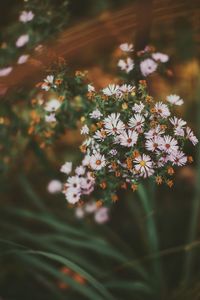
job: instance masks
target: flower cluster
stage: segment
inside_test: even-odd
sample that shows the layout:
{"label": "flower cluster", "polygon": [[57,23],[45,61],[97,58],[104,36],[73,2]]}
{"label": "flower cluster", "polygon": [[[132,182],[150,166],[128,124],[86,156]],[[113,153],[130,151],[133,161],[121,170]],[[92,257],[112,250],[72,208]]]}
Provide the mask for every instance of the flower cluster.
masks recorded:
{"label": "flower cluster", "polygon": [[[176,167],[185,165],[188,162],[192,162],[192,157],[187,155],[184,151],[184,145],[188,140],[195,146],[198,141],[192,130],[187,125],[186,121],[176,117],[172,113],[174,106],[179,106],[183,104],[183,100],[177,95],[171,95],[160,101],[155,101],[148,93],[145,81],[140,81],[138,88],[130,84],[117,85],[112,84],[97,93],[93,87],[93,99],[90,110],[83,119],[83,125],[80,132],[86,136],[81,146],[81,150],[85,155],[82,164],[80,168],[81,172],[72,177],[69,177],[67,181],[66,199],[71,203],[77,203],[82,197],[85,189],[88,194],[95,190],[99,196],[99,190],[103,191],[103,201],[109,200],[116,201],[117,199],[116,193],[121,188],[126,189],[130,187],[135,190],[141,181],[149,177],[154,177],[157,184],[166,183],[170,188],[173,184],[172,176],[174,175]],[[75,183],[77,192],[73,194],[74,188]],[[88,186],[85,185],[88,179]]]}
{"label": "flower cluster", "polygon": [[88,216],[93,216],[94,220],[97,224],[103,224],[109,221],[109,209],[108,207],[100,206],[99,208],[95,201],[91,201],[84,204],[77,206],[75,210],[75,215],[77,219],[82,219]]}
{"label": "flower cluster", "polygon": [[133,44],[124,43],[119,46],[119,47],[122,52],[122,56],[118,61],[118,66],[121,70],[122,71],[128,74],[134,70],[134,76],[138,76],[138,74],[141,79],[141,76],[146,77],[158,70],[163,63],[167,63],[170,57],[166,54],[158,52],[156,52],[154,47],[147,46],[144,50],[137,52],[134,51],[134,47]]}

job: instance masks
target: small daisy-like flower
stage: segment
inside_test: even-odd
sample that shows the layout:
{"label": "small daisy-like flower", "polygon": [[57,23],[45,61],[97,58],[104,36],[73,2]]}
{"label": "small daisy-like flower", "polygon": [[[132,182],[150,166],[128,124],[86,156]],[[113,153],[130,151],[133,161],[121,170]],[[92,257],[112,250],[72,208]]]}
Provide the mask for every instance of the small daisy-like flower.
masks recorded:
{"label": "small daisy-like flower", "polygon": [[170,95],[166,97],[167,101],[172,104],[175,105],[181,106],[184,102],[183,99],[180,98],[180,96],[173,94],[175,95]]}
{"label": "small daisy-like flower", "polygon": [[25,55],[21,55],[18,59],[17,64],[22,64],[26,63],[29,57],[29,55],[27,54],[23,54]]}
{"label": "small daisy-like flower", "polygon": [[93,85],[89,84],[88,85],[88,92],[95,92],[95,87]]}
{"label": "small daisy-like flower", "polygon": [[132,69],[133,71],[134,66],[134,62],[129,56],[126,60],[122,59],[121,58],[118,62],[118,66],[121,70],[127,72],[125,73],[129,73]]}
{"label": "small daisy-like flower", "polygon": [[93,119],[100,119],[102,115],[102,113],[97,109],[96,109],[90,113],[89,116]]}
{"label": "small daisy-like flower", "polygon": [[48,75],[44,80],[44,82],[41,86],[42,89],[46,91],[50,91],[48,90],[52,87],[51,86],[55,87],[57,86],[53,85],[54,80],[54,76],[52,75]]}
{"label": "small daisy-like flower", "polygon": [[170,112],[168,107],[167,105],[162,103],[163,102],[157,102],[155,105],[155,109],[156,113],[162,117],[163,118],[168,118],[170,116]]}
{"label": "small daisy-like flower", "polygon": [[48,185],[47,188],[48,192],[54,194],[54,193],[58,193],[61,192],[62,188],[62,184],[59,180],[53,179],[55,180],[51,180]]}
{"label": "small daisy-like flower", "polygon": [[186,138],[190,140],[194,146],[198,143],[198,141],[197,137],[196,137],[191,129],[192,128],[186,127]]}
{"label": "small daisy-like flower", "polygon": [[105,118],[104,120],[104,124],[105,130],[108,134],[109,135],[113,135],[120,134],[125,128],[125,124],[118,118],[120,118],[120,114],[118,113],[112,113],[112,114]]}
{"label": "small daisy-like flower", "polygon": [[89,127],[86,125],[85,125],[81,128],[80,132],[82,136],[83,135],[86,134],[86,135],[89,134]]}
{"label": "small daisy-like flower", "polygon": [[133,52],[133,44],[123,43],[118,47],[123,51],[126,52]]}
{"label": "small daisy-like flower", "polygon": [[94,216],[94,219],[96,223],[100,224],[107,223],[105,222],[109,221],[109,211],[107,207],[103,207],[99,208],[96,212]]}
{"label": "small daisy-like flower", "polygon": [[159,146],[158,147],[160,150],[165,152],[169,154],[171,154],[173,152],[177,152],[178,150],[178,144],[177,140],[176,140],[172,137],[168,135],[165,136],[160,138],[159,142],[160,142]]}
{"label": "small daisy-like flower", "polygon": [[106,135],[105,131],[102,129],[101,130],[97,130],[94,135],[93,138],[97,140],[102,141],[105,139]]}
{"label": "small daisy-like flower", "polygon": [[85,173],[85,167],[81,166],[78,166],[75,170],[76,175],[81,176],[83,176]]}
{"label": "small daisy-like flower", "polygon": [[85,214],[83,207],[76,207],[75,211],[75,215],[77,219],[81,219],[84,218]]}
{"label": "small daisy-like flower", "polygon": [[140,114],[143,110],[145,106],[141,101],[138,105],[137,103],[135,104],[134,105],[132,108],[133,111]]}
{"label": "small daisy-like flower", "polygon": [[107,87],[102,90],[104,95],[109,96],[116,95],[119,90],[119,85],[111,84],[109,84],[108,87]]}
{"label": "small daisy-like flower", "polygon": [[77,203],[80,199],[81,194],[80,193],[77,189],[72,188],[68,188],[70,189],[67,189],[66,194],[65,192],[66,199],[69,203],[73,204]]}
{"label": "small daisy-like flower", "polygon": [[82,161],[82,165],[84,166],[88,166],[90,163],[90,155],[86,155]]}
{"label": "small daisy-like flower", "polygon": [[80,188],[80,180],[79,176],[70,176],[72,177],[68,177],[67,182],[66,184],[67,188],[72,189],[70,188],[75,189],[79,190]]}
{"label": "small daisy-like flower", "polygon": [[112,156],[116,156],[118,153],[116,149],[111,149],[109,152],[110,155]]}
{"label": "small daisy-like flower", "polygon": [[34,15],[32,11],[22,11],[21,15],[19,17],[19,21],[23,22],[24,23],[31,21],[34,17]]}
{"label": "small daisy-like flower", "polygon": [[61,172],[66,174],[70,174],[72,170],[72,162],[64,162],[66,163],[62,165],[60,169]]}
{"label": "small daisy-like flower", "polygon": [[133,129],[134,129],[139,132],[141,132],[142,129],[144,125],[145,119],[142,115],[138,114],[135,114],[134,116],[129,119],[128,126]]}
{"label": "small daisy-like flower", "polygon": [[128,132],[125,131],[120,134],[118,138],[119,138],[119,141],[120,145],[128,147],[131,147],[137,143],[138,135],[138,133],[134,131],[130,130],[126,131]]}
{"label": "small daisy-like flower", "polygon": [[84,209],[85,207],[85,212],[89,213],[93,213],[97,210],[97,206],[95,202],[93,201],[86,203]]}
{"label": "small daisy-like flower", "polygon": [[156,126],[155,128],[151,129],[147,132],[145,132],[145,138],[148,139],[153,139],[160,136],[164,133],[164,132],[163,128],[162,130],[160,126]]}
{"label": "small daisy-like flower", "polygon": [[156,71],[158,65],[157,64],[155,61],[149,58],[144,60],[140,63],[140,68],[142,75],[146,77],[147,76],[152,73]]}
{"label": "small daisy-like flower", "polygon": [[146,140],[145,146],[148,151],[152,151],[153,152],[157,150],[160,143],[160,137],[158,136],[156,137],[155,137],[152,139],[150,139]]}
{"label": "small daisy-like flower", "polygon": [[107,165],[106,164],[105,156],[100,154],[101,153],[97,153],[93,154],[90,158],[90,165],[93,170],[100,170]]}
{"label": "small daisy-like flower", "polygon": [[21,47],[22,47],[28,43],[29,41],[29,35],[27,34],[23,34],[25,35],[21,35],[17,40],[16,43],[16,47],[20,48]]}
{"label": "small daisy-like flower", "polygon": [[173,153],[170,156],[170,162],[171,160],[173,165],[182,166],[186,164],[187,162],[187,156],[181,151],[177,151]]}
{"label": "small daisy-like flower", "polygon": [[144,154],[142,155],[137,157],[134,161],[135,165],[134,164],[135,169],[139,176],[140,176],[145,178],[150,176],[154,173],[153,166],[153,162],[151,160],[150,156]]}
{"label": "small daisy-like flower", "polygon": [[55,114],[53,113],[50,114],[45,116],[45,122],[50,123],[57,122],[56,117],[55,119]]}
{"label": "small daisy-like flower", "polygon": [[5,68],[1,68],[0,71],[0,77],[8,76],[12,71],[14,69],[11,67],[7,67]]}
{"label": "small daisy-like flower", "polygon": [[169,60],[169,56],[165,54],[157,52],[152,54],[152,58],[156,61],[161,61],[159,62],[165,63]]}
{"label": "small daisy-like flower", "polygon": [[44,108],[47,112],[54,112],[58,110],[60,108],[61,104],[59,100],[57,99],[52,99],[50,100],[49,100],[46,104]]}
{"label": "small daisy-like flower", "polygon": [[186,122],[180,118],[174,117],[172,118],[169,119],[169,120],[172,125],[177,128],[177,127],[182,128],[186,125]]}
{"label": "small daisy-like flower", "polygon": [[135,86],[133,86],[129,84],[124,84],[122,85],[121,85],[119,89],[121,90],[119,91],[122,91],[124,93],[130,93],[134,91],[135,90]]}

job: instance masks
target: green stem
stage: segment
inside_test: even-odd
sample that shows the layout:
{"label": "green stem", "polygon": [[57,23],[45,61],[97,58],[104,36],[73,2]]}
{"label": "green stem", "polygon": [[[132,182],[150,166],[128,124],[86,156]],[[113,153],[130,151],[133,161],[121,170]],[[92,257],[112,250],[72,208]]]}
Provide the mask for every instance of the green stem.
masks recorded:
{"label": "green stem", "polygon": [[[188,238],[187,243],[191,243],[196,239],[197,231],[197,227],[199,218],[200,208],[200,146],[198,146],[198,152],[197,150],[198,155],[197,160],[197,174],[196,183],[195,194],[192,207],[191,216],[191,222],[190,222]],[[184,281],[186,284],[190,281],[194,265],[195,257],[195,252],[196,251],[192,250],[186,253],[186,257],[184,269]],[[197,92],[196,99],[197,97],[198,109],[198,116],[197,127],[199,132],[198,133],[198,137],[200,140],[200,103],[199,99],[200,93],[200,76],[199,78]]]}

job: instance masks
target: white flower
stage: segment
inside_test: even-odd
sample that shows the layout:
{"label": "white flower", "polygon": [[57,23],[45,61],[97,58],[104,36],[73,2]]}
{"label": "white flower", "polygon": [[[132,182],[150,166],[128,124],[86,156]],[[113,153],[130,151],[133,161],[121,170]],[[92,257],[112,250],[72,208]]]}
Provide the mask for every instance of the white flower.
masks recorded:
{"label": "white flower", "polygon": [[52,99],[48,101],[45,105],[44,109],[48,112],[54,112],[59,109],[59,108],[61,105],[60,101],[57,99]]}
{"label": "white flower", "polygon": [[133,52],[133,44],[132,43],[130,44],[126,43],[122,43],[119,47],[122,51],[127,52]]}
{"label": "white flower", "polygon": [[55,117],[55,114],[53,113],[50,114],[45,116],[45,121],[48,123],[52,123],[57,121]]}
{"label": "white flower", "polygon": [[157,52],[158,53],[153,53],[152,56],[153,59],[157,61],[159,61],[163,63],[165,63],[169,60],[169,56],[165,54]]}
{"label": "white flower", "polygon": [[91,113],[88,115],[93,119],[100,119],[102,115],[102,113],[97,109],[96,109]]}
{"label": "white flower", "polygon": [[101,141],[103,141],[105,139],[106,135],[104,130],[102,128],[101,130],[97,130],[94,135],[94,137],[93,135],[94,139]]}
{"label": "white flower", "polygon": [[194,146],[198,143],[198,141],[197,137],[196,137],[191,129],[192,128],[186,127],[186,138],[190,140]]}
{"label": "white flower", "polygon": [[119,90],[119,85],[111,84],[109,84],[108,87],[107,87],[102,90],[104,95],[105,95],[109,96],[116,95]]}
{"label": "white flower", "polygon": [[165,152],[169,154],[171,154],[173,152],[177,152],[178,148],[178,145],[177,140],[176,140],[170,136],[168,135],[165,136],[160,138],[159,142],[160,142],[159,146],[158,147],[160,150]]}
{"label": "white flower", "polygon": [[66,174],[70,174],[72,170],[72,162],[64,162],[66,163],[62,165],[60,169],[61,172]]}
{"label": "white flower", "polygon": [[93,154],[90,158],[90,165],[93,170],[100,170],[104,167],[106,166],[106,161],[104,155],[101,155],[100,153],[97,153]]}
{"label": "white flower", "polygon": [[163,102],[157,102],[155,105],[155,109],[157,114],[161,116],[162,118],[166,118],[170,116],[170,112],[168,107],[167,105],[162,103]]}
{"label": "white flower", "polygon": [[151,129],[147,132],[145,134],[145,138],[148,139],[152,139],[156,137],[161,136],[164,132],[163,128],[162,130],[160,126],[156,126],[155,128]]}
{"label": "white flower", "polygon": [[134,65],[134,61],[129,57],[127,58],[125,59],[127,60],[121,59],[118,61],[118,66],[121,70],[127,72],[125,73],[129,73],[132,69],[133,71]]}
{"label": "white flower", "polygon": [[72,177],[68,177],[66,185],[68,189],[69,187],[69,189],[71,188],[75,189],[80,190],[81,184],[79,176],[70,176]]}
{"label": "white flower", "polygon": [[130,130],[129,129],[126,133],[126,131],[122,132],[119,136],[119,142],[122,146],[131,147],[136,144],[138,137],[138,133],[134,131]]}
{"label": "white flower", "polygon": [[53,85],[54,80],[54,76],[52,75],[48,75],[44,80],[44,82],[41,86],[42,89],[46,91],[50,91],[48,90],[52,87],[50,86],[55,87],[57,86],[55,85]]}
{"label": "white flower", "polygon": [[112,114],[105,118],[104,121],[105,131],[109,134],[107,135],[111,135],[120,134],[125,128],[125,124],[118,118],[120,118],[120,114],[118,113],[112,113]]}
{"label": "white flower", "polygon": [[182,120],[181,118],[173,117],[174,118],[170,118],[169,120],[173,126],[177,128],[177,127],[182,128],[186,125],[186,121]]}
{"label": "white flower", "polygon": [[89,195],[94,189],[95,179],[91,176],[89,172],[88,172],[86,176],[87,177],[82,177],[80,178],[81,188],[81,193],[87,195]]}
{"label": "white flower", "polygon": [[22,35],[17,39],[16,43],[16,47],[21,48],[19,47],[23,47],[26,43],[27,44],[29,40],[29,35],[27,34],[23,34],[25,35]]}
{"label": "white flower", "polygon": [[157,64],[154,60],[148,58],[148,59],[143,60],[140,64],[141,73],[146,77],[147,76],[155,71],[156,71],[158,65]]}
{"label": "white flower", "polygon": [[107,207],[102,207],[98,209],[95,214],[94,219],[97,222],[95,223],[101,224],[106,223],[109,219],[109,211]]}
{"label": "white flower", "polygon": [[137,131],[141,132],[142,129],[144,125],[145,119],[142,115],[138,114],[135,114],[134,116],[129,119],[128,126],[131,128],[136,130]]}
{"label": "white flower", "polygon": [[183,99],[180,98],[180,96],[173,94],[175,95],[170,95],[166,97],[167,101],[172,104],[175,105],[181,106],[184,102]]}
{"label": "white flower", "polygon": [[134,91],[135,90],[135,86],[133,86],[129,84],[124,84],[122,85],[121,85],[119,89],[121,90],[119,91],[122,91],[124,93],[130,93]]}
{"label": "white flower", "polygon": [[85,174],[85,168],[83,166],[80,166],[76,167],[75,171],[76,175],[81,176]]}
{"label": "white flower", "polygon": [[93,85],[89,84],[88,84],[87,88],[88,86],[88,92],[95,92],[95,89]]}
{"label": "white flower", "polygon": [[67,189],[66,194],[65,192],[66,199],[69,203],[73,204],[77,203],[80,199],[81,194],[80,193],[77,189],[72,188],[68,188],[70,189]]}
{"label": "white flower", "polygon": [[0,77],[8,76],[11,72],[13,69],[12,67],[8,67],[4,68],[1,68],[0,71]]}
{"label": "white flower", "polygon": [[18,59],[17,64],[22,64],[26,63],[29,57],[29,55],[23,54],[25,55],[21,55]]}
{"label": "white flower", "polygon": [[82,165],[84,166],[88,166],[90,162],[90,155],[86,155],[82,161]]}
{"label": "white flower", "polygon": [[19,20],[24,23],[31,21],[34,17],[34,15],[32,11],[22,11],[21,16],[20,14]]}
{"label": "white flower", "polygon": [[135,104],[134,105],[132,108],[133,111],[137,113],[141,113],[143,110],[145,106],[141,101],[138,105],[137,103]]}
{"label": "white flower", "polygon": [[153,168],[153,164],[149,155],[144,154],[142,155],[137,157],[134,161],[135,165],[134,166],[136,171],[139,175],[140,176],[145,178],[151,176],[154,172]]}
{"label": "white flower", "polygon": [[116,156],[118,152],[117,151],[116,149],[111,149],[109,152],[110,155],[112,156]]}
{"label": "white flower", "polygon": [[47,188],[48,192],[53,194],[56,193],[61,192],[62,188],[62,183],[58,180],[51,180],[48,185]]}
{"label": "white flower", "polygon": [[158,136],[156,137],[155,137],[152,139],[150,139],[146,140],[145,146],[148,151],[152,151],[153,152],[158,149],[158,147],[160,143],[160,137]]}
{"label": "white flower", "polygon": [[170,162],[171,160],[173,165],[182,166],[186,164],[187,162],[187,158],[185,154],[181,151],[177,151],[177,152],[172,153],[170,157]]}
{"label": "white flower", "polygon": [[84,125],[81,129],[80,131],[81,135],[88,134],[89,132],[89,127],[86,125]]}
{"label": "white flower", "polygon": [[82,219],[84,217],[85,213],[83,209],[83,207],[76,207],[75,211],[75,215],[77,219]]}

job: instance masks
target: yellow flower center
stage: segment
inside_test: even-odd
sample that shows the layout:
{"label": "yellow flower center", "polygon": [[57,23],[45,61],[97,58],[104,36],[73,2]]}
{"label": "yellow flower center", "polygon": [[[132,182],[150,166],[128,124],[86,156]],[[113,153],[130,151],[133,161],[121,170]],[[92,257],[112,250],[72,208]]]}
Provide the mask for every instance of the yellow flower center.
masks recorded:
{"label": "yellow flower center", "polygon": [[140,165],[143,167],[145,167],[146,163],[143,159],[141,162],[140,160]]}

